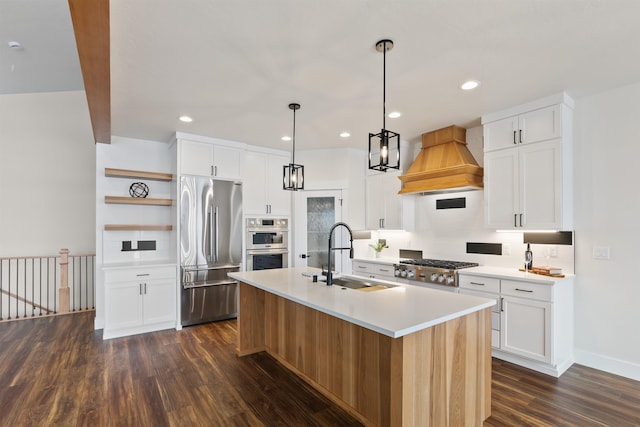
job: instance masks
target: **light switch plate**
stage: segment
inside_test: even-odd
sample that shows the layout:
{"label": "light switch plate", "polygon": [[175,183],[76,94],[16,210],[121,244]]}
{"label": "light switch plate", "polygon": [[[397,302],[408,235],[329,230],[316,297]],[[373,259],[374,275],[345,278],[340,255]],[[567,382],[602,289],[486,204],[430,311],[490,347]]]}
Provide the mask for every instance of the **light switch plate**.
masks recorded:
{"label": "light switch plate", "polygon": [[594,246],[593,249],[593,259],[608,260],[610,259],[610,249],[611,248],[607,247]]}

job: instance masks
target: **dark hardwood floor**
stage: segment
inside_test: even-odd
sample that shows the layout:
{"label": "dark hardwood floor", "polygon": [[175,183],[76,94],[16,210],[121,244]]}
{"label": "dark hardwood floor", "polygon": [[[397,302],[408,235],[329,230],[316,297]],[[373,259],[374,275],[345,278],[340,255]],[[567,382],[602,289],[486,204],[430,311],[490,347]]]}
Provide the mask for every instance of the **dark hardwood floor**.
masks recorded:
{"label": "dark hardwood floor", "polygon": [[[259,354],[240,358],[236,356],[236,321],[226,321],[190,327],[180,331],[170,330],[104,341],[101,332],[93,332],[93,311],[55,317],[0,323],[0,426],[6,426],[235,426],[355,426],[361,424],[267,355]],[[493,360],[492,414],[484,426],[640,426],[640,383],[577,365],[557,379],[504,362]]]}

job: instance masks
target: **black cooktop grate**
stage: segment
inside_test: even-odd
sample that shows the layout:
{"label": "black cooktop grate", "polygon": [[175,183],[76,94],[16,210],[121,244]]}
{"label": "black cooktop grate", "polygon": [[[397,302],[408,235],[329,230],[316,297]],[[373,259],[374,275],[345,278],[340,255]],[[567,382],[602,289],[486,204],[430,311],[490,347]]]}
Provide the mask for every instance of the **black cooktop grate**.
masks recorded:
{"label": "black cooktop grate", "polygon": [[479,265],[478,263],[444,260],[428,259],[408,259],[406,260],[400,260],[400,264],[414,265],[428,267],[448,269],[453,270],[465,268],[474,267]]}

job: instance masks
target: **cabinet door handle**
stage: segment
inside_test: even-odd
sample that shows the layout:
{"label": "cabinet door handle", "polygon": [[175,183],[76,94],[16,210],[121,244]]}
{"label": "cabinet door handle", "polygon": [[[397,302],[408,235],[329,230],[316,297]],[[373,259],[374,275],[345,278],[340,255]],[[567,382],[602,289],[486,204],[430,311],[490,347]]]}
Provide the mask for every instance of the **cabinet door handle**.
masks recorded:
{"label": "cabinet door handle", "polygon": [[485,286],[485,284],[484,283],[474,282],[470,282],[470,284],[475,285],[481,286]]}
{"label": "cabinet door handle", "polygon": [[515,289],[516,291],[529,293],[533,293],[533,290],[522,289],[516,288]]}
{"label": "cabinet door handle", "polygon": [[144,293],[146,296],[147,292],[147,285],[145,281],[144,286]]}
{"label": "cabinet door handle", "polygon": [[139,286],[139,294],[142,295],[142,283],[140,283]]}
{"label": "cabinet door handle", "polygon": [[522,129],[520,129],[519,132],[519,141],[520,143],[524,142],[522,140]]}
{"label": "cabinet door handle", "polygon": [[523,215],[521,212],[520,217],[520,227],[523,227]]}
{"label": "cabinet door handle", "polygon": [[513,133],[513,144],[517,144],[516,139],[516,130],[514,130]]}
{"label": "cabinet door handle", "polygon": [[517,214],[514,214],[514,227],[517,227]]}
{"label": "cabinet door handle", "polygon": [[217,166],[214,166],[213,168],[214,172],[214,176],[217,176]]}
{"label": "cabinet door handle", "polygon": [[503,312],[504,310],[504,299],[502,296],[500,299],[500,311]]}

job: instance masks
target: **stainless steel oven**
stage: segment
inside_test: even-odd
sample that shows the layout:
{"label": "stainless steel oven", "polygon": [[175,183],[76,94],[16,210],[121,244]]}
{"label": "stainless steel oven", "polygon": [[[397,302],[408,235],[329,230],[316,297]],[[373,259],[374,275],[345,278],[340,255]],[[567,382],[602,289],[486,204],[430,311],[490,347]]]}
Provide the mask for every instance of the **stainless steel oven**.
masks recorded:
{"label": "stainless steel oven", "polygon": [[288,268],[288,249],[272,249],[270,250],[247,250],[246,267],[246,271],[282,268]]}
{"label": "stainless steel oven", "polygon": [[246,218],[246,271],[281,268],[287,268],[289,255],[288,246],[288,218]]}
{"label": "stainless steel oven", "polygon": [[288,219],[284,218],[247,218],[246,223],[246,233],[247,231],[246,246],[246,250],[273,249],[288,249]]}

